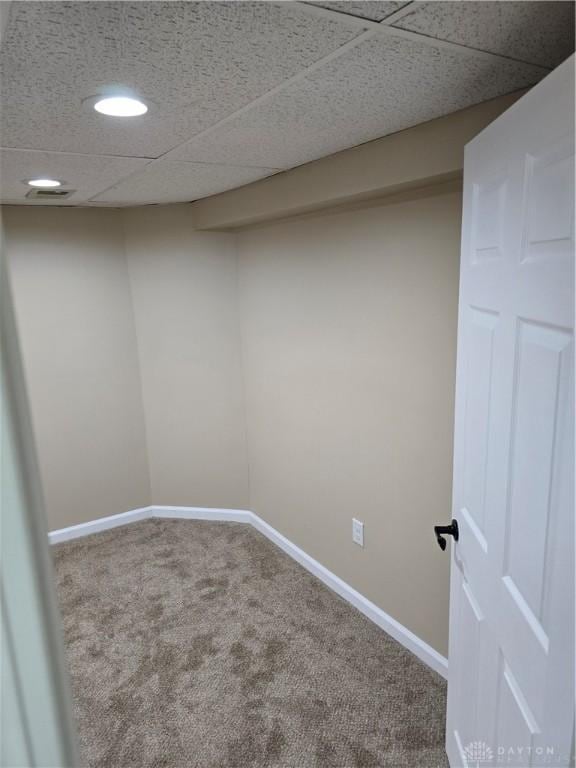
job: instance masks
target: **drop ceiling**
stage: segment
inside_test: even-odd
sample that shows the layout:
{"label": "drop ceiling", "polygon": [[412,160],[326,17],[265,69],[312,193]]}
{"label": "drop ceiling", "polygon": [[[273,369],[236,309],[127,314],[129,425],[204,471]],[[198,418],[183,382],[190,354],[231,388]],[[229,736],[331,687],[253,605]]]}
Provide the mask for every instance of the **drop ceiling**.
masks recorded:
{"label": "drop ceiling", "polygon": [[[534,84],[574,51],[574,4],[568,0],[539,2],[402,2],[371,0],[364,2],[253,2],[96,0],[61,2],[17,0],[2,4],[4,31],[0,57],[0,200],[6,203],[118,206],[191,201],[243,185],[327,155]],[[136,90],[152,107],[142,118],[114,119],[85,108],[81,102],[113,85]],[[66,181],[65,187],[75,190],[65,203],[27,200],[26,178],[49,175]]]}

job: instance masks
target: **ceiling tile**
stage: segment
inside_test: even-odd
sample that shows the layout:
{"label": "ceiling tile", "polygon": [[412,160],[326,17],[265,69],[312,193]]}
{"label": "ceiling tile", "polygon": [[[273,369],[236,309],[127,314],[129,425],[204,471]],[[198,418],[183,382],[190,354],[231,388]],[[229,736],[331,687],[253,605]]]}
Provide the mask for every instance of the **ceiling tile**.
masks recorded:
{"label": "ceiling tile", "polygon": [[216,162],[234,162],[288,168],[443,115],[534,83],[542,77],[541,69],[514,62],[467,55],[463,56],[442,48],[384,35],[370,39],[235,118],[169,154],[170,159],[201,160]]}
{"label": "ceiling tile", "polygon": [[77,190],[69,199],[54,201],[58,204],[74,205],[82,202],[132,173],[145,167],[150,161],[134,158],[102,157],[35,151],[0,149],[0,200],[5,203],[32,204],[53,204],[53,201],[31,201],[25,198],[25,194],[31,189],[22,181],[30,178],[48,176],[67,182],[65,187]]}
{"label": "ceiling tile", "polygon": [[336,0],[331,2],[312,2],[307,4],[313,5],[359,17],[376,21],[380,21],[384,19],[407,4],[407,0],[365,0],[358,2],[351,0]]}
{"label": "ceiling tile", "polygon": [[[354,38],[359,33],[343,22],[313,16],[288,3],[246,2],[147,2],[111,2],[104,0],[81,2],[48,2],[29,0],[12,4],[5,43],[0,53],[2,113],[0,119],[2,146],[98,154],[155,157],[224,117]],[[108,118],[81,107],[81,100],[112,84],[130,87],[153,102],[154,109],[138,120]]]}
{"label": "ceiling tile", "polygon": [[554,67],[568,57],[574,50],[574,3],[569,1],[522,1],[490,2],[469,0],[465,2],[429,2],[416,5],[416,10],[402,18],[395,26],[434,37],[545,66]]}
{"label": "ceiling tile", "polygon": [[201,163],[176,163],[160,160],[151,164],[141,173],[135,175],[102,194],[94,198],[93,202],[116,203],[120,205],[177,202],[188,202],[230,189],[241,186],[276,173],[278,169],[270,168],[261,168]]}

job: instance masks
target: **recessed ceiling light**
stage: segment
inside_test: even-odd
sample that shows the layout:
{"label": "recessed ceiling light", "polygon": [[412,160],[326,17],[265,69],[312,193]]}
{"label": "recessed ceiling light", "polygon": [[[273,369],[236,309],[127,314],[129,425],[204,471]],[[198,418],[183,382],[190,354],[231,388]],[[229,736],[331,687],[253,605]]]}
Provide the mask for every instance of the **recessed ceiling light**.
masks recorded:
{"label": "recessed ceiling light", "polygon": [[43,188],[54,188],[62,186],[62,182],[58,180],[50,178],[35,178],[27,181],[27,184],[32,187]]}
{"label": "recessed ceiling light", "polygon": [[109,97],[104,97],[96,101],[93,106],[96,111],[105,115],[120,117],[134,117],[144,115],[148,110],[148,106],[143,102],[136,98],[125,96],[113,96]]}

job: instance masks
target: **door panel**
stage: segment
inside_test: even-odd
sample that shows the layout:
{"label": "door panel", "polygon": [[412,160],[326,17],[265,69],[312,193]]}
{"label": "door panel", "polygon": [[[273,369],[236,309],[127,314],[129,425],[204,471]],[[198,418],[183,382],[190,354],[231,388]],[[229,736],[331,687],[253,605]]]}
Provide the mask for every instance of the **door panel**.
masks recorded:
{"label": "door panel", "polygon": [[[558,417],[565,411],[559,407],[560,395],[569,372],[567,357],[571,346],[571,334],[563,330],[543,326],[540,324],[519,320],[516,348],[518,359],[513,399],[513,428],[510,464],[510,498],[505,539],[504,566],[505,577],[513,583],[531,610],[531,614],[540,622],[541,616],[546,562],[549,551],[547,545],[547,532],[554,522],[550,517],[550,503],[552,492]],[[529,527],[530,535],[523,535]]]}
{"label": "door panel", "polygon": [[472,529],[475,537],[486,552],[487,545],[485,534],[485,483],[489,446],[490,405],[493,374],[494,350],[494,337],[498,322],[498,314],[493,312],[471,307],[467,315],[470,327],[468,331],[474,352],[468,358],[466,404],[464,433],[465,437],[464,481],[463,500],[468,522]]}
{"label": "door panel", "polygon": [[[483,629],[484,616],[476,599],[472,593],[470,586],[462,580],[461,606],[460,611],[460,625],[459,632],[463,642],[475,656],[480,657],[481,636]],[[462,743],[466,744],[474,740],[476,731],[477,709],[475,705],[478,699],[479,689],[479,669],[477,665],[468,665],[462,667],[460,680],[461,696],[470,695],[470,706],[464,714],[458,725],[459,737]]]}
{"label": "door panel", "polygon": [[473,140],[466,148],[457,368],[453,510],[461,535],[452,548],[449,685],[447,723],[447,750],[451,765],[569,766],[573,739],[574,693],[574,375],[574,60],[573,56]]}

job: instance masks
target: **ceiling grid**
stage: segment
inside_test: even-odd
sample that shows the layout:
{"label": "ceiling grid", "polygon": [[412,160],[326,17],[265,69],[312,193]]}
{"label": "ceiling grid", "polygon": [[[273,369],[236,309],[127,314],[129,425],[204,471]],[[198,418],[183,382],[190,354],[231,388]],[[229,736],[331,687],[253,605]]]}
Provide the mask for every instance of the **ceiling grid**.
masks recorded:
{"label": "ceiling grid", "polygon": [[[76,191],[66,205],[129,205],[190,201],[250,183],[272,174],[535,83],[573,51],[573,3],[563,0],[517,2],[354,0],[327,2],[227,2],[99,0],[51,3],[40,0],[13,0],[1,50],[0,189],[2,202],[27,204],[25,180],[32,174],[48,174],[64,180]],[[113,84],[129,86],[151,101],[150,113],[142,118],[119,120],[94,115],[82,106],[82,100]]]}

